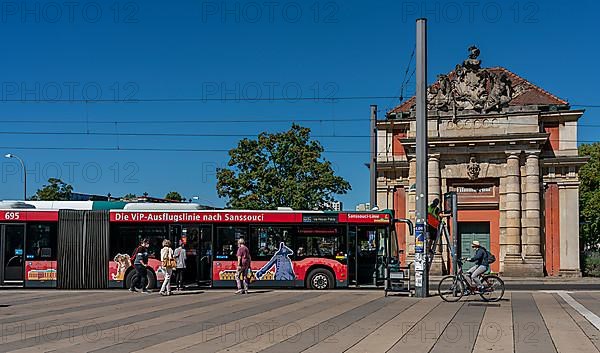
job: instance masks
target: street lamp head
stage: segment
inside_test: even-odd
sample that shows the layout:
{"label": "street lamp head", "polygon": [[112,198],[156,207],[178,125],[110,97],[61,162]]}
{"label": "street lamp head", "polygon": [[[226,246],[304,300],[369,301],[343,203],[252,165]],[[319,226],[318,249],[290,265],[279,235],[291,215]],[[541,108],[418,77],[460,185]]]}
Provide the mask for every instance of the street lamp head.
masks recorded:
{"label": "street lamp head", "polygon": [[5,158],[13,158],[13,155],[9,153],[10,154],[7,154],[6,153]]}

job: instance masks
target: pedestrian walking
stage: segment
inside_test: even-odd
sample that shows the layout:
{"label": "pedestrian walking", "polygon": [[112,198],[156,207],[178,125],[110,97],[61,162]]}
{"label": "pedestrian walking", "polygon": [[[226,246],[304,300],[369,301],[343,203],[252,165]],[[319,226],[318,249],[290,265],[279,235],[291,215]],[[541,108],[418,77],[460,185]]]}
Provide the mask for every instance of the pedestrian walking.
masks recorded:
{"label": "pedestrian walking", "polygon": [[163,247],[161,250],[161,260],[162,266],[165,271],[165,276],[160,292],[161,295],[171,295],[171,279],[173,270],[176,266],[176,263],[170,240],[166,239],[162,243]]}
{"label": "pedestrian walking", "polygon": [[133,256],[134,260],[134,264],[136,275],[133,280],[129,289],[132,292],[138,289],[143,293],[150,294],[151,292],[146,288],[147,284],[147,276],[148,256],[149,240],[145,238],[141,241],[139,246],[135,250]]}
{"label": "pedestrian walking", "polygon": [[179,247],[175,249],[174,253],[174,257],[176,261],[176,267],[175,271],[176,277],[176,290],[179,291],[183,290],[183,277],[186,267],[186,254],[185,245],[183,241],[179,241]]}
{"label": "pedestrian walking", "polygon": [[248,272],[250,268],[251,262],[251,258],[249,250],[245,245],[245,241],[242,237],[238,240],[237,261],[236,278],[237,290],[236,294],[248,294]]}

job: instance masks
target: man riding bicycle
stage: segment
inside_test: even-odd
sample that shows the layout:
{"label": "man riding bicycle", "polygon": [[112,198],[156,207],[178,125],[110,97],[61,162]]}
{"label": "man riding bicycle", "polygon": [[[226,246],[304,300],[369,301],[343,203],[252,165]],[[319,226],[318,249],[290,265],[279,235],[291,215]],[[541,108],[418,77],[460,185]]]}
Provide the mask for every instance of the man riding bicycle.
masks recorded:
{"label": "man riding bicycle", "polygon": [[468,278],[470,279],[471,285],[476,284],[479,291],[482,291],[484,288],[479,277],[488,270],[489,263],[488,254],[486,249],[480,245],[479,241],[473,240],[471,246],[476,251],[474,256],[465,260],[476,264],[470,268],[467,272],[469,274]]}

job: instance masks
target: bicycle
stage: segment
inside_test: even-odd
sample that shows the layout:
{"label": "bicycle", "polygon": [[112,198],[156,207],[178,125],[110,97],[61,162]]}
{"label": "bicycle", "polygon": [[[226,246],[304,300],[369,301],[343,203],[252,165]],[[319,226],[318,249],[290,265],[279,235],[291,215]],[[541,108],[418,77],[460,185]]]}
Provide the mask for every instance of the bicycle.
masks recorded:
{"label": "bicycle", "polygon": [[487,302],[497,302],[503,297],[505,290],[505,286],[503,280],[499,277],[495,275],[489,274],[481,276],[481,282],[483,286],[483,290],[481,292],[476,286],[472,286],[463,271],[462,266],[463,264],[462,259],[457,259],[457,266],[458,270],[456,275],[448,275],[441,279],[438,285],[438,294],[445,302],[457,302],[465,295],[480,295],[483,300]]}

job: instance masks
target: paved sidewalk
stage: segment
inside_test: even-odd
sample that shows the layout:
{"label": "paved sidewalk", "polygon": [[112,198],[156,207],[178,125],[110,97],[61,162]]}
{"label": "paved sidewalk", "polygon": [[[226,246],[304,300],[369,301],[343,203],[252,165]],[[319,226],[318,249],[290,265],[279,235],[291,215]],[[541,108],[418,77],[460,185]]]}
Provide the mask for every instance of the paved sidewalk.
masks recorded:
{"label": "paved sidewalk", "polygon": [[[586,277],[572,278],[574,277],[508,277],[500,276],[505,283],[507,289],[510,290],[600,290],[600,278]],[[437,289],[437,284],[443,276],[430,276],[430,289]]]}
{"label": "paved sidewalk", "polygon": [[103,291],[10,290],[0,292],[1,352],[305,352],[309,353],[366,352],[453,352],[600,352],[600,292],[526,291],[508,292],[500,303],[483,303],[478,297],[470,296],[458,303],[446,303],[435,297],[421,299],[398,296],[384,297],[382,292],[345,290],[327,291],[273,290],[256,291],[248,295],[235,295],[230,291],[217,290],[184,292],[170,297],[162,297],[156,293],[148,295],[117,290]]}

